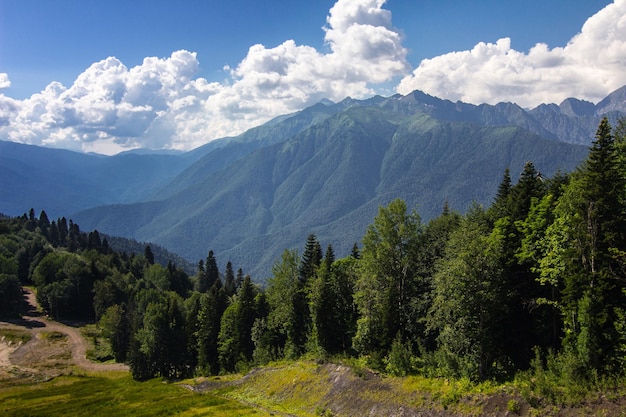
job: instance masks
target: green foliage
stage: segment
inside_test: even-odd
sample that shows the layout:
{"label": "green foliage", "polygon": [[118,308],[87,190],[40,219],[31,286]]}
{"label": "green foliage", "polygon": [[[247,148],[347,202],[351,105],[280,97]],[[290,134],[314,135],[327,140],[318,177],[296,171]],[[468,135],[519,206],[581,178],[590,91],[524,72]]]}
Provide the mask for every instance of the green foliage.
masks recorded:
{"label": "green foliage", "polygon": [[21,287],[17,276],[3,273],[0,273],[0,318],[9,317],[14,317],[19,316],[20,308]]}
{"label": "green foliage", "polygon": [[[296,250],[285,250],[272,269],[266,288],[254,285],[251,277],[227,262],[223,285],[213,250],[198,264],[195,290],[187,274],[169,261],[166,266],[154,261],[149,245],[141,255],[116,253],[96,230],[85,234],[71,219],[49,220],[44,211],[37,219],[34,210],[16,219],[0,218],[0,314],[17,314],[22,284],[34,282],[41,305],[52,317],[97,320],[117,360],[129,363],[133,379],[144,380],[160,376],[168,379],[248,370],[252,366],[282,359],[346,357],[395,376],[414,374],[451,378],[462,384],[517,376],[531,402],[542,396],[556,402],[580,398],[588,391],[623,375],[626,351],[626,189],[623,137],[615,141],[608,122],[602,121],[587,161],[574,174],[546,180],[529,161],[514,186],[507,170],[493,206],[486,210],[476,203],[463,216],[452,211],[446,202],[441,215],[422,225],[420,216],[399,198],[382,207],[351,256],[336,260],[333,245],[328,245],[324,258],[316,235],[309,234],[301,257]],[[355,110],[352,115],[332,122],[354,124],[376,116],[370,111]],[[406,131],[417,132],[440,124],[420,116]],[[280,149],[294,158],[311,150],[301,142]],[[459,401],[463,386],[446,397],[446,401]],[[509,403],[509,412],[518,413],[519,403]]]}
{"label": "green foliage", "polygon": [[406,342],[403,342],[399,334],[394,340],[388,355],[385,359],[385,370],[390,375],[403,377],[415,371],[413,363],[412,351],[410,343]]}
{"label": "green foliage", "polygon": [[377,216],[363,238],[363,248],[360,264],[362,269],[356,287],[355,299],[360,315],[354,340],[354,348],[363,354],[379,350],[384,352],[389,349],[396,334],[400,333],[403,338],[407,336],[408,325],[418,318],[413,316],[414,310],[409,301],[419,294],[425,285],[419,271],[419,253],[422,229],[419,216],[415,212],[407,213],[406,202],[395,199],[388,207],[381,207]]}
{"label": "green foliage", "polygon": [[480,208],[475,208],[466,217],[459,228],[451,235],[445,257],[441,262],[434,277],[433,304],[428,317],[429,328],[437,332],[441,361],[438,365],[447,375],[455,377],[468,377],[474,380],[480,380],[496,376],[507,360],[503,355],[502,338],[499,333],[499,325],[504,316],[506,305],[506,290],[503,286],[502,275],[502,267],[497,254],[501,252],[503,238],[497,228],[490,232],[486,220],[486,216]]}
{"label": "green foliage", "polygon": [[127,353],[129,346],[129,341],[130,337],[126,313],[124,307],[116,304],[108,308],[102,316],[99,322],[99,326],[102,330],[103,336],[108,339],[116,361],[122,363],[126,361]]}
{"label": "green foliage", "polygon": [[302,301],[306,301],[305,289],[302,282],[299,278],[299,257],[296,251],[286,250],[283,254],[281,260],[276,262],[273,268],[273,277],[269,280],[266,292],[270,310],[267,322],[268,331],[272,334],[271,338],[273,342],[272,349],[283,352],[286,358],[298,358],[305,350],[305,346],[310,330],[305,326],[308,319],[302,315],[308,315],[308,307],[306,303],[302,306]]}
{"label": "green foliage", "polygon": [[2,388],[0,392],[0,412],[5,417],[29,416],[108,417],[115,415],[153,416],[158,415],[208,415],[216,417],[245,416],[265,417],[271,414],[223,397],[209,394],[199,395],[174,384],[165,384],[157,379],[140,383],[132,380],[129,376],[118,373],[108,375],[86,376],[62,376],[44,383]]}

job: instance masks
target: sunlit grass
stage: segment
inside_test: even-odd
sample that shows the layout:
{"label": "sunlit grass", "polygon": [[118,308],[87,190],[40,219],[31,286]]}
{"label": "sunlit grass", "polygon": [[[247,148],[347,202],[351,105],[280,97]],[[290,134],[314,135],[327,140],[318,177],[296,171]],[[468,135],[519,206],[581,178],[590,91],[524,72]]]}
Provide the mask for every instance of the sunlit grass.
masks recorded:
{"label": "sunlit grass", "polygon": [[23,344],[27,342],[31,339],[31,335],[29,331],[25,330],[17,329],[0,329],[0,341],[4,342],[8,344]]}
{"label": "sunlit grass", "polygon": [[86,416],[93,417],[104,416],[108,417],[122,415],[127,416],[269,416],[270,414],[248,407],[234,401],[208,394],[193,393],[175,384],[167,383],[157,379],[140,383],[133,380],[127,372],[60,377],[48,382],[37,384],[3,388],[0,381],[0,416]]}
{"label": "sunlit grass", "polygon": [[88,359],[97,362],[113,362],[114,356],[109,340],[102,335],[102,330],[95,324],[88,324],[81,327],[80,332],[87,344],[87,348],[86,355]]}

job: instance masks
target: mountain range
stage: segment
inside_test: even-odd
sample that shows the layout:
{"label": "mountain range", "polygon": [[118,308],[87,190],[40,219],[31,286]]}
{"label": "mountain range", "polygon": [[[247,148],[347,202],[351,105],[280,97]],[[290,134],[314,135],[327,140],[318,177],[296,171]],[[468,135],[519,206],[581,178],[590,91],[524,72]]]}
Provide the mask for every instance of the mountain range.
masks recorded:
{"label": "mountain range", "polygon": [[574,169],[586,156],[600,119],[607,115],[612,123],[626,114],[626,85],[596,104],[572,98],[557,104],[545,104],[529,110],[512,103],[475,105],[439,99],[417,91],[410,94],[357,100],[348,98],[338,103],[324,101],[294,114],[284,115],[233,138],[222,138],[192,151],[178,154],[135,151],[107,157],[0,141],[0,212],[19,216],[30,208],[45,209],[50,218],[67,215],[83,228],[159,244],[193,262],[204,257],[212,249],[220,265],[230,261],[260,282],[269,277],[271,266],[285,248],[302,248],[309,233],[315,233],[322,245],[332,244],[338,256],[345,256],[358,243],[380,206],[400,197],[426,221],[438,215],[445,204],[462,213],[473,203],[490,204],[507,167],[515,180],[528,160],[545,176]]}

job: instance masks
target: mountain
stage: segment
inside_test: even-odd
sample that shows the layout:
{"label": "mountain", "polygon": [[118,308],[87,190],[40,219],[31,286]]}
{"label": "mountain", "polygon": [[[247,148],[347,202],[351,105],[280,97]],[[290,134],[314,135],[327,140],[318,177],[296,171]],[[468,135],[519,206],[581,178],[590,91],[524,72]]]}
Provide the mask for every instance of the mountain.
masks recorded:
{"label": "mountain", "polygon": [[377,96],[364,100],[348,98],[338,103],[325,101],[296,113],[281,116],[236,137],[219,139],[185,154],[126,153],[109,158],[0,142],[0,187],[0,212],[19,215],[32,206],[71,216],[81,227],[161,245],[195,262],[212,249],[221,265],[229,260],[259,281],[268,277],[271,265],[285,248],[301,248],[308,234],[315,233],[323,244],[332,244],[338,256],[344,256],[363,235],[379,206],[401,197],[427,221],[440,213],[445,202],[462,213],[474,201],[487,205],[491,203],[505,168],[509,167],[514,178],[529,159],[547,177],[559,170],[570,171],[584,159],[601,117],[607,114],[612,122],[626,114],[626,86],[596,104],[572,98],[557,104],[545,104],[529,110],[512,103],[476,105],[440,99],[418,91],[407,95]]}
{"label": "mountain", "polygon": [[125,153],[110,157],[91,154],[85,154],[59,149],[53,149],[15,143],[0,141],[0,211],[12,215],[20,215],[31,208],[44,209],[51,218],[65,216],[77,211],[96,206],[114,203],[128,203],[142,200],[161,188],[164,184],[195,161],[181,155],[145,153]]}
{"label": "mountain", "polygon": [[300,248],[309,233],[315,233],[323,244],[331,243],[340,257],[348,253],[354,243],[360,240],[379,207],[396,198],[402,198],[426,220],[439,215],[446,200],[454,210],[465,211],[472,200],[489,205],[507,166],[514,173],[521,171],[525,162],[531,159],[545,175],[552,175],[557,169],[571,171],[587,154],[587,147],[542,138],[515,126],[482,126],[468,122],[438,120],[421,111],[406,116],[379,105],[373,107],[353,105],[304,130],[287,140],[257,149],[218,171],[203,166],[211,161],[210,153],[189,169],[210,174],[186,184],[186,173],[181,174],[181,191],[164,199],[139,204],[102,207],[81,212],[74,216],[79,223],[112,234],[122,234],[139,240],[155,242],[191,259],[202,259],[211,248],[222,262],[229,260],[260,281],[267,278],[271,266],[285,248]]}

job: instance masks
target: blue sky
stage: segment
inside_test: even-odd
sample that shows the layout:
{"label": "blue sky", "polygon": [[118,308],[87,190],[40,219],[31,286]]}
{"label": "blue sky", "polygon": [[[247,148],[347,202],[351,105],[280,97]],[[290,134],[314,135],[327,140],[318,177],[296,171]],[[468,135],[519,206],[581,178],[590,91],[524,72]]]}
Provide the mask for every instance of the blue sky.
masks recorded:
{"label": "blue sky", "polygon": [[570,96],[596,101],[626,83],[626,0],[479,1],[475,0],[317,0],[313,1],[273,0],[188,1],[0,0],[0,139],[80,150],[110,153],[134,147],[190,149],[215,138],[236,134],[278,115],[298,110],[325,98],[337,101],[347,96],[362,97],[374,94],[408,93],[416,88],[439,97],[476,103],[512,101],[529,108],[544,102],[558,102]]}

